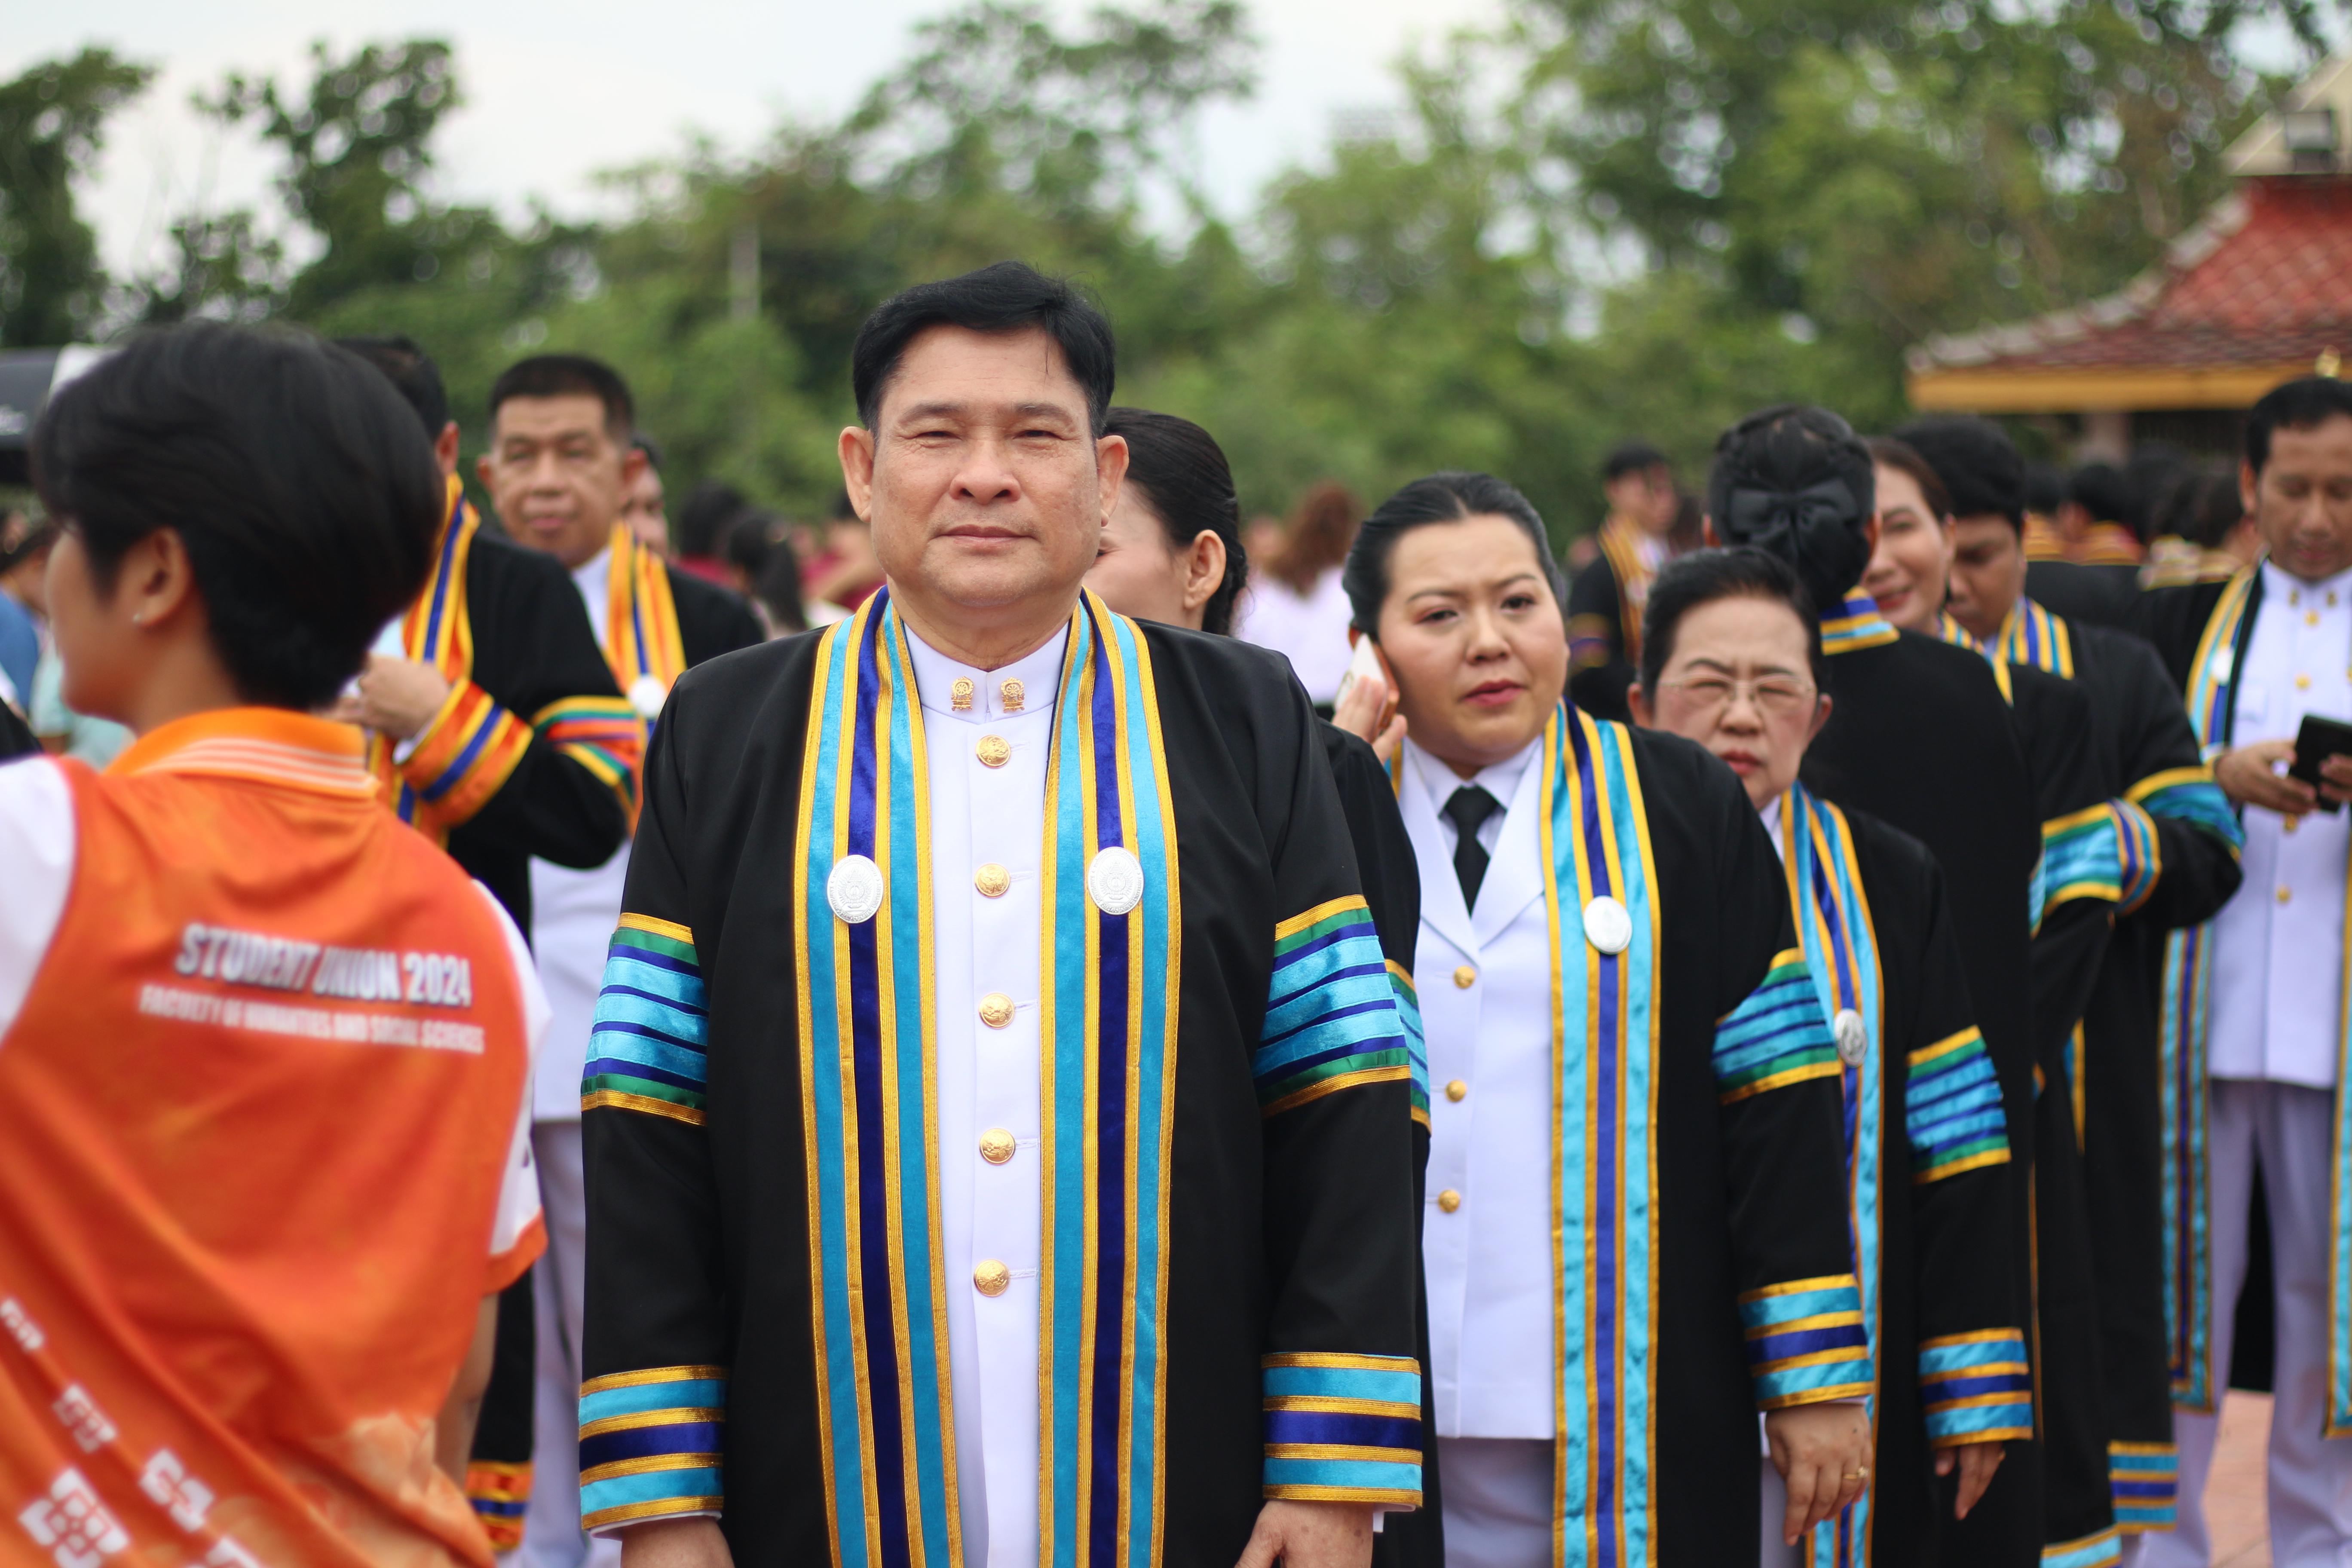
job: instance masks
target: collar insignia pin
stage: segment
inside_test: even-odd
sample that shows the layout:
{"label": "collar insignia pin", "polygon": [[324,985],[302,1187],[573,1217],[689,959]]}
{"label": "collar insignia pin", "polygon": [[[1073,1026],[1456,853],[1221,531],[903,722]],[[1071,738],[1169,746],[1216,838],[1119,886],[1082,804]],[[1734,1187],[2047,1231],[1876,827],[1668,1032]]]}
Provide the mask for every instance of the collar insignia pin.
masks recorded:
{"label": "collar insignia pin", "polygon": [[950,689],[951,710],[955,711],[969,711],[972,709],[975,688],[971,679],[959,677],[952,683]]}
{"label": "collar insignia pin", "polygon": [[1004,711],[1010,713],[1023,711],[1025,700],[1025,688],[1023,681],[1016,679],[1008,679],[1002,683],[1000,693]]}

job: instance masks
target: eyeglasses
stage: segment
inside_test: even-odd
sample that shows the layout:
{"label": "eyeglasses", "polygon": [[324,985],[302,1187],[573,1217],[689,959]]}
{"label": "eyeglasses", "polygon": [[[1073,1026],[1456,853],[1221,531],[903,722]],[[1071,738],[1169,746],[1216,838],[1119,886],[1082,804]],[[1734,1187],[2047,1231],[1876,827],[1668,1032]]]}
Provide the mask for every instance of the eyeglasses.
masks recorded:
{"label": "eyeglasses", "polygon": [[1816,686],[1784,677],[1766,676],[1751,681],[1714,675],[1704,675],[1661,682],[1662,689],[1678,691],[1696,713],[1713,715],[1727,708],[1743,691],[1761,712],[1775,718],[1793,717],[1806,710],[1819,692]]}

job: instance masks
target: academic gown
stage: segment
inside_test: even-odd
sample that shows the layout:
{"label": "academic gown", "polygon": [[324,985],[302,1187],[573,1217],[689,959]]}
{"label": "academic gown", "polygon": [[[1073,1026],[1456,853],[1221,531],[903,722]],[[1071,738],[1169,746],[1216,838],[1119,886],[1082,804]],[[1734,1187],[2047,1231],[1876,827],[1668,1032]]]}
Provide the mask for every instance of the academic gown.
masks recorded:
{"label": "academic gown", "polygon": [[2083,1154],[2116,1523],[2122,1533],[2169,1528],[2174,1519],[2169,1355],[2165,1331],[2159,1006],[2165,947],[2170,931],[2213,919],[2240,886],[2239,825],[2202,759],[2179,694],[2155,649],[2138,637],[2104,627],[2074,625],[2030,600],[2020,606],[2001,641],[2009,656],[2081,684],[2092,695],[2097,768],[2122,834],[2146,848],[2133,865],[2117,865],[2126,882],[2116,900],[2116,926],[2067,1064],[2066,1091]]}
{"label": "academic gown", "polygon": [[1963,1442],[2027,1440],[2032,1433],[2032,1384],[2018,1305],[2006,1166],[2011,1160],[1999,1083],[1976,1024],[1939,868],[1922,843],[1860,812],[1845,812],[1799,785],[1780,798],[1778,827],[1801,939],[1826,1013],[1861,1032],[1842,1054],[1847,1188],[1877,1380],[1872,1405],[1877,1453],[1864,1500],[1816,1531],[1811,1560],[1819,1568],[1941,1562],[1949,1506],[1938,1506],[1933,1454]]}
{"label": "academic gown", "polygon": [[[1550,1191],[1552,1364],[1531,1352],[1523,1376],[1543,1380],[1554,1411],[1554,1547],[1567,1560],[1635,1567],[1754,1561],[1759,1410],[1864,1394],[1871,1375],[1844,1218],[1836,1051],[1798,948],[1777,857],[1735,774],[1701,748],[1675,735],[1600,721],[1563,703],[1528,768],[1473,913],[1465,907],[1427,795],[1406,805],[1425,880],[1420,959],[1428,973],[1488,977],[1424,989],[1433,1078],[1477,1079],[1495,957],[1532,920],[1551,956],[1553,1119],[1549,1143],[1502,1177]],[[1465,1163],[1461,1205],[1428,1225],[1473,1224],[1486,1197]],[[1432,1106],[1475,1141],[1480,1094]],[[1472,1231],[1453,1289],[1475,1293],[1479,1251]],[[1482,1436],[1441,1405],[1440,1429]]]}
{"label": "academic gown", "polygon": [[[1073,617],[1047,791],[1044,1277],[1040,1338],[1040,1552],[1139,1564],[1232,1563],[1268,1494],[1412,1506],[1420,1500],[1409,1054],[1311,710],[1282,659],[1240,642],[1114,616],[1088,594]],[[971,1284],[940,1279],[921,1029],[929,988],[911,667],[886,594],[845,623],[701,666],[675,687],[646,765],[646,797],[584,1088],[590,1237],[581,1473],[588,1527],[716,1512],[740,1563],[845,1561],[961,1561],[941,1291]],[[1128,913],[1097,901],[1097,849],[1129,848],[1142,890]]]}
{"label": "academic gown", "polygon": [[[1428,1073],[1412,970],[1421,909],[1420,878],[1412,845],[1397,805],[1391,774],[1367,741],[1326,721],[1318,720],[1318,728],[1344,813],[1359,877],[1390,973],[1413,1060],[1411,1088],[1416,1231],[1423,1215],[1430,1121]],[[1444,1557],[1440,1479],[1434,1445],[1429,1445],[1423,1458],[1423,1506],[1410,1514],[1390,1514],[1375,1542],[1374,1568],[1442,1568]],[[1426,1299],[1416,1268],[1416,1321],[1425,1411],[1431,1404]]]}
{"label": "academic gown", "polygon": [[[2033,1157],[2035,1037],[2032,999],[2032,911],[2029,895],[2042,852],[2039,795],[2017,723],[1987,660],[1920,634],[1898,632],[1857,592],[1822,624],[1834,710],[1805,757],[1803,780],[1816,794],[1907,833],[1926,846],[1944,872],[1952,920],[1977,1022],[2001,1082],[2011,1154],[2010,1232],[2018,1281],[2030,1278],[2029,1176]],[[2004,1465],[1954,1548],[1970,1563],[2021,1564],[2036,1561],[2042,1543],[2041,1455],[2026,1444]],[[1948,1481],[1937,1489],[1947,1511],[1953,1494]]]}
{"label": "academic gown", "polygon": [[692,668],[728,652],[758,645],[766,639],[764,630],[748,603],[732,590],[705,582],[665,563],[664,569],[669,582],[687,666]]}
{"label": "academic gown", "polygon": [[[2116,1560],[2122,1550],[2113,1507],[2112,1442],[2093,1259],[2093,1215],[2080,1136],[2070,1093],[2078,1032],[2104,965],[2118,902],[2139,898],[2152,868],[2144,820],[2113,800],[2100,767],[2091,689],[2042,667],[2034,651],[2046,639],[2021,635],[1981,644],[1947,615],[1940,623],[1944,639],[1983,656],[2010,705],[2034,782],[2043,844],[2031,894],[2033,930],[2030,951],[2033,1043],[2031,1303],[2036,1331],[2043,1562],[2054,1568],[2095,1568]],[[1955,1532],[1962,1542],[2002,1531],[2006,1502],[1978,1524],[1974,1514]]]}
{"label": "academic gown", "polygon": [[2122,628],[2130,623],[2138,592],[2135,570],[2093,565],[2061,559],[2029,562],[2026,575],[2026,596],[2071,623]]}

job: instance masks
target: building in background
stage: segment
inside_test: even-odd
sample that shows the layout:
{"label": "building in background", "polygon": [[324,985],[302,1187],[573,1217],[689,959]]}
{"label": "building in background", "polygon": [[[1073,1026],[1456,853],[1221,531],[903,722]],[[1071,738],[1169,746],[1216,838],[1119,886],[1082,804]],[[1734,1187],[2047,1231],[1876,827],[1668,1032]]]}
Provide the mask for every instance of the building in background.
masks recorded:
{"label": "building in background", "polygon": [[2238,188],[2171,245],[2164,260],[2116,295],[2022,322],[1930,340],[1910,351],[1907,383],[1911,402],[1923,410],[2042,416],[2056,421],[2081,457],[2121,461],[2137,443],[2158,439],[2194,454],[2234,455],[2245,410],[2264,392],[2293,376],[2336,373],[2352,351],[2352,54],[2326,60],[2277,110],[2256,123],[2224,154]]}

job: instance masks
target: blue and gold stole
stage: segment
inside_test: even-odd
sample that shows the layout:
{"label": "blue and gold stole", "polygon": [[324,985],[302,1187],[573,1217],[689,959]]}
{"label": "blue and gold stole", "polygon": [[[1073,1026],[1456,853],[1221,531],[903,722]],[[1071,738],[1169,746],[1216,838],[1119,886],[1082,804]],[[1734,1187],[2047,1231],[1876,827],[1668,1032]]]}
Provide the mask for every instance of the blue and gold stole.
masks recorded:
{"label": "blue and gold stole", "polygon": [[[802,846],[793,875],[806,950],[797,980],[822,1454],[836,1563],[845,1568],[947,1568],[961,1561],[933,1125],[932,938],[924,728],[905,632],[885,590],[825,634],[818,647],[800,800]],[[1044,1265],[1040,1302],[1040,1563],[1149,1568],[1162,1537],[1168,1198],[1180,963],[1179,858],[1150,652],[1136,626],[1086,593],[1070,623],[1046,783],[1041,1077]],[[1126,915],[1106,914],[1088,900],[1086,873],[1097,850],[1117,845],[1132,852],[1143,868],[1143,900]],[[834,866],[853,854],[874,861],[886,891],[878,914],[856,925],[835,918],[825,889]]]}
{"label": "blue and gold stole", "polygon": [[[1858,1063],[1839,1062],[1843,1089],[1844,1152],[1854,1262],[1863,1330],[1874,1369],[1881,1366],[1880,1336],[1884,1184],[1883,979],[1867,895],[1858,874],[1850,827],[1841,810],[1799,784],[1780,797],[1780,833],[1795,927],[1824,1017],[1855,1013],[1866,1031],[1867,1047]],[[1871,1561],[1871,1512],[1875,1489],[1867,1483],[1859,1500],[1813,1532],[1811,1557],[1815,1568],[1855,1568]],[[1864,1403],[1874,1428],[1879,1415],[1875,1381]]]}
{"label": "blue and gold stole", "polygon": [[1899,631],[1882,616],[1873,597],[1858,590],[1849,595],[1834,614],[1822,617],[1822,633],[1824,654],[1834,655],[1885,646],[1898,640]]}
{"label": "blue and gold stole", "polygon": [[677,616],[667,567],[661,557],[639,544],[625,521],[614,525],[609,544],[604,651],[621,689],[648,721],[656,714],[646,710],[655,694],[665,695],[687,668]]}
{"label": "blue and gold stole", "polygon": [[[1647,1564],[1657,1523],[1654,1489],[1658,1238],[1656,1112],[1661,931],[1651,839],[1629,732],[1562,703],[1544,729],[1538,817],[1552,964],[1555,1106],[1551,1191],[1558,1300],[1555,1310],[1555,1479],[1556,1561],[1566,1567]],[[1601,896],[1615,899],[1631,917],[1631,942],[1611,954],[1588,942],[1582,914]]]}

